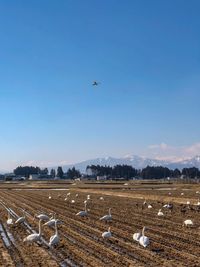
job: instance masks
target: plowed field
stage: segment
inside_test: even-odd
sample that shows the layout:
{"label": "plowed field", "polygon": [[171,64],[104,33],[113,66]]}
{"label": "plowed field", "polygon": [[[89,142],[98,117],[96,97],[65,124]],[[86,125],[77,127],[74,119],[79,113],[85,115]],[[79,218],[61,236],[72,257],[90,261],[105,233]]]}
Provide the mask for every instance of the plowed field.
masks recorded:
{"label": "plowed field", "polygon": [[[192,187],[187,192],[177,185],[175,190],[157,188],[151,191],[145,187],[134,191],[133,186],[129,189],[123,189],[112,190],[112,186],[108,189],[103,187],[99,188],[95,184],[95,188],[66,187],[59,191],[47,189],[39,190],[17,189],[13,188],[0,190],[0,266],[25,266],[32,267],[43,266],[93,266],[97,267],[106,266],[146,266],[150,267],[163,266],[200,266],[200,208],[195,204],[198,200],[197,187]],[[34,231],[38,232],[38,219],[34,219],[34,215],[42,213],[46,214],[55,213],[57,218],[63,222],[58,225],[58,233],[60,237],[60,243],[51,249],[48,245],[49,239],[55,232],[54,227],[42,226],[42,237],[39,242],[31,244],[24,243],[23,239]],[[150,245],[145,248],[133,239],[133,234],[141,230],[146,225],[145,235],[150,238]],[[23,215],[23,208],[26,212],[26,222],[20,225],[7,225],[8,213],[14,221]],[[76,217],[76,213],[84,209],[84,201],[89,193],[90,198],[87,202],[88,217]],[[110,207],[113,218],[111,222],[100,221],[99,218],[107,214]],[[110,225],[112,237],[104,240],[101,235]],[[189,228],[182,226],[185,219],[191,219],[195,225]],[[173,203],[174,207],[172,212],[162,206],[169,202]],[[143,204],[145,200],[154,207],[149,209]],[[158,217],[157,213],[162,208],[164,217]],[[191,201],[190,206],[185,203]],[[70,191],[70,196],[65,199]]]}

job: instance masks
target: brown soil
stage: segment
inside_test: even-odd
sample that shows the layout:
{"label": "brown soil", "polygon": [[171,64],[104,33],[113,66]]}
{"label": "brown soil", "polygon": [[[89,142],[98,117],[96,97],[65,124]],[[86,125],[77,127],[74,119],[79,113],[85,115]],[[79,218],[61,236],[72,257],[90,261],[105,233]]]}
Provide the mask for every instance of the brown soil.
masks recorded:
{"label": "brown soil", "polygon": [[[127,187],[123,185],[98,185],[91,186],[71,186],[70,190],[9,190],[16,188],[0,189],[0,222],[10,243],[8,247],[0,234],[0,266],[92,266],[96,267],[107,266],[146,266],[151,267],[187,266],[194,267],[200,266],[200,210],[196,205],[185,205],[188,200],[195,204],[199,195],[195,192],[200,189],[194,185],[169,185],[136,185],[132,184]],[[30,233],[30,226],[38,232],[38,220],[33,220],[34,215],[40,213],[56,212],[58,218],[63,222],[59,227],[60,243],[56,248],[50,249],[45,242],[41,242],[29,245],[22,241]],[[10,226],[6,225],[7,215],[6,207],[10,209],[13,220],[18,216],[22,216],[22,209],[25,208],[27,213],[27,223],[19,226]],[[144,225],[147,229],[146,234],[150,240],[150,245],[146,248],[141,247],[137,242],[133,241],[133,233],[140,231]],[[88,217],[83,218],[77,217],[76,213],[84,208],[83,202],[87,197],[89,193],[92,199],[88,201]],[[174,208],[172,212],[162,208],[165,217],[157,217],[158,210],[168,202],[174,202]],[[43,237],[47,242],[54,233],[54,228],[42,227]],[[112,207],[112,222],[107,223],[99,220],[100,217],[108,213],[108,207]],[[111,226],[112,237],[108,240],[104,240],[100,235]],[[192,219],[195,225],[191,228],[185,228],[181,225],[185,219]],[[151,209],[141,207],[144,199],[154,207]],[[67,201],[63,201],[69,191],[71,194]],[[105,200],[99,200],[102,195]],[[73,198],[76,203],[70,203]],[[47,198],[51,193],[52,199]],[[78,193],[78,197],[74,197]]]}

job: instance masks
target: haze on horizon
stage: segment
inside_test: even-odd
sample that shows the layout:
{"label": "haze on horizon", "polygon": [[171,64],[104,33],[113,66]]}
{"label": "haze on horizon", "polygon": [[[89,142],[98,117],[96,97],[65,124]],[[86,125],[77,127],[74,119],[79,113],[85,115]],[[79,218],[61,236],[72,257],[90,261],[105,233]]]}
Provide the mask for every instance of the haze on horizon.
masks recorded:
{"label": "haze on horizon", "polygon": [[[128,0],[124,1],[104,0],[50,1],[44,0],[22,1],[1,1],[0,16],[1,39],[0,46],[0,112],[1,120],[0,143],[0,170],[11,170],[19,165],[38,165],[42,167],[73,163],[98,157],[111,156],[119,157],[129,154],[140,155],[155,158],[176,160],[200,154],[200,126],[198,122],[200,115],[199,101],[200,97],[200,18],[199,14],[200,4],[198,0],[189,1],[173,0],[168,1],[148,0],[136,1]],[[97,87],[91,86],[94,80],[102,82]]]}

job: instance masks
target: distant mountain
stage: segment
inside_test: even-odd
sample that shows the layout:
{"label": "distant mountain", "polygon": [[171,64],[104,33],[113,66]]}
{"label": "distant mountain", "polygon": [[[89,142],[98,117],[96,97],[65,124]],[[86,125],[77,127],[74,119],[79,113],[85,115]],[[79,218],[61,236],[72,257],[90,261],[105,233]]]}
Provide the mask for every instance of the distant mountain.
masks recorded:
{"label": "distant mountain", "polygon": [[150,166],[162,166],[167,167],[173,169],[177,168],[182,169],[186,167],[195,167],[200,168],[200,156],[196,156],[193,158],[177,162],[173,162],[169,161],[161,160],[146,158],[134,155],[132,156],[128,156],[120,158],[108,157],[102,158],[98,158],[84,161],[79,163],[68,165],[63,166],[64,171],[67,171],[67,169],[74,167],[82,172],[85,172],[87,166],[90,165],[105,165],[113,167],[114,166],[118,164],[122,165],[123,164],[130,165],[137,169],[141,169],[144,168],[149,165]]}
{"label": "distant mountain", "polygon": [[178,168],[179,169],[187,168],[191,167],[195,167],[200,169],[200,156],[195,156],[195,157],[188,159],[177,162],[168,162],[170,163],[163,165],[165,166],[172,169]]}

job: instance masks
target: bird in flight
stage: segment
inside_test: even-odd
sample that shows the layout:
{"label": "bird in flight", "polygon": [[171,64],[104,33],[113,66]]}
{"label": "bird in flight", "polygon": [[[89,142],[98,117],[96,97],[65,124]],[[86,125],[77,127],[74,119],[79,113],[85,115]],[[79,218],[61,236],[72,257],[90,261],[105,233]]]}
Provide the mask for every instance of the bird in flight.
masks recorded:
{"label": "bird in flight", "polygon": [[92,85],[94,86],[98,86],[100,83],[96,81],[94,81]]}

